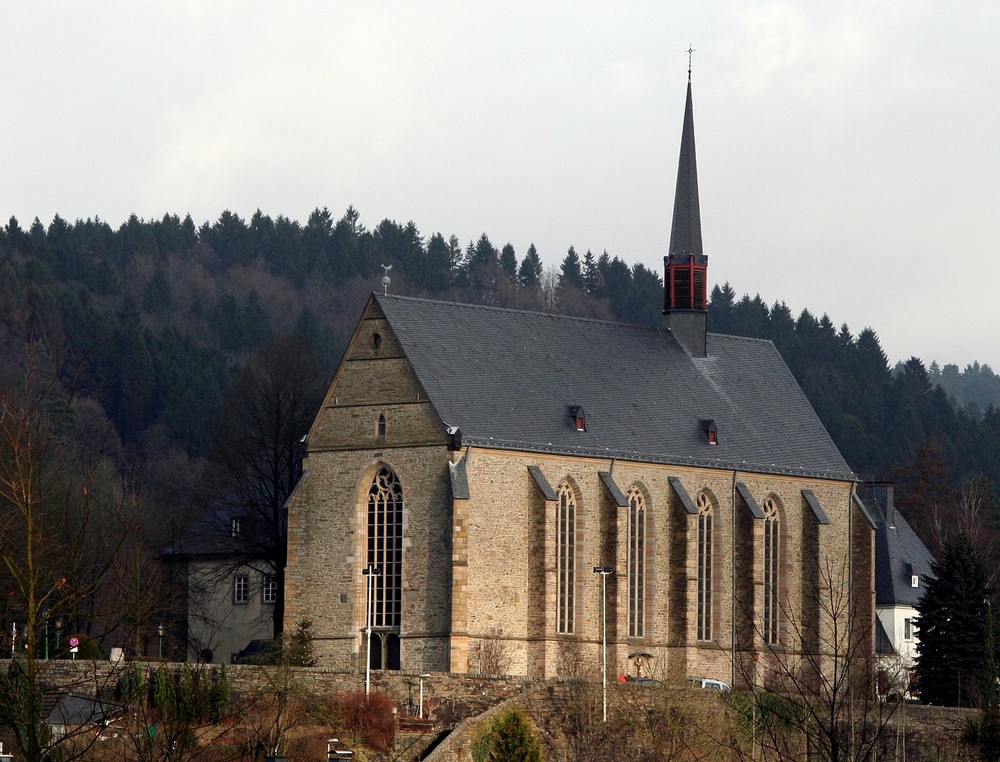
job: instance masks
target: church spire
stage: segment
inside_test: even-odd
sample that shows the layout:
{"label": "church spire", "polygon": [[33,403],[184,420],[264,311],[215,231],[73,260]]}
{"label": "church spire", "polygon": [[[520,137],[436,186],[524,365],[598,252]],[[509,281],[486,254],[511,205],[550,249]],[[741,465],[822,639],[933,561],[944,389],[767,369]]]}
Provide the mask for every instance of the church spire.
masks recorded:
{"label": "church spire", "polygon": [[667,317],[667,326],[689,353],[694,355],[706,356],[707,304],[707,258],[703,252],[697,172],[692,97],[690,56],[694,49],[689,48],[688,82],[675,193],[673,216],[668,256],[664,258],[665,276],[664,313]]}
{"label": "church spire", "polygon": [[686,254],[703,255],[702,241],[693,113],[690,59],[689,58],[688,81],[675,195],[669,254]]}

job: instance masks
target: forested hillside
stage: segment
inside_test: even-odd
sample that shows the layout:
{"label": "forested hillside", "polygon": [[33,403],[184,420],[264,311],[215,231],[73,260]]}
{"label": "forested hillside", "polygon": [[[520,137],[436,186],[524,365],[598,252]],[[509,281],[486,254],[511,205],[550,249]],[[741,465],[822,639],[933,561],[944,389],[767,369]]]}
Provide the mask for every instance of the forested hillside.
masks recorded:
{"label": "forested hillside", "polygon": [[[109,433],[114,462],[137,483],[151,515],[177,517],[175,522],[159,522],[160,535],[172,532],[198,510],[196,497],[208,494],[200,482],[206,464],[224,461],[223,419],[239,379],[258,362],[282,363],[274,353],[294,354],[321,387],[330,379],[369,292],[381,288],[382,265],[391,265],[392,293],[570,313],[597,318],[658,325],[662,307],[661,275],[607,254],[567,252],[558,271],[545,271],[534,246],[522,253],[483,236],[466,244],[444,234],[422,235],[415,224],[384,220],[369,231],[351,207],[337,220],[325,209],[316,209],[304,223],[256,212],[248,222],[229,212],[199,226],[188,216],[145,221],[133,216],[116,230],[102,220],[34,222],[25,230],[13,217],[0,231],[0,323],[5,361],[0,382],[9,390],[22,380],[28,352],[75,394],[81,436]],[[783,302],[768,306],[758,297],[739,296],[729,283],[711,292],[711,331],[767,338],[776,344],[853,469],[863,478],[897,479],[914,523],[925,532],[925,515],[957,501],[961,484],[980,476],[991,486],[1000,485],[1000,411],[996,410],[997,378],[986,366],[937,368],[914,357],[892,371],[873,328],[853,331],[805,311],[796,317]]]}

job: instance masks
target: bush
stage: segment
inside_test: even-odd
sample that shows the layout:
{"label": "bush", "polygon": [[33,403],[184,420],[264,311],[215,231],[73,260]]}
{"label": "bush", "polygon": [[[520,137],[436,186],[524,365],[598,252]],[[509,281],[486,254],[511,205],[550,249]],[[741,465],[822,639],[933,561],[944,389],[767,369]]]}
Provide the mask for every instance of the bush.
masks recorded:
{"label": "bush", "polygon": [[376,751],[387,752],[392,748],[395,738],[395,719],[393,715],[394,701],[384,693],[372,692],[367,696],[361,691],[347,694],[343,703],[343,716],[344,728],[357,741],[362,742]]}
{"label": "bush", "polygon": [[521,710],[514,706],[500,712],[487,726],[473,745],[473,754],[474,762],[542,762],[543,758],[539,741],[530,722]]}

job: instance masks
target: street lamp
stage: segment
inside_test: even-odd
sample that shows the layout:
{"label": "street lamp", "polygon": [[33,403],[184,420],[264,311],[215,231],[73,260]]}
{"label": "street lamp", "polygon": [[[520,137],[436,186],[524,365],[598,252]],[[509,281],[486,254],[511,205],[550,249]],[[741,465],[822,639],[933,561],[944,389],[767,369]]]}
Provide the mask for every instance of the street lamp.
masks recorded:
{"label": "street lamp", "polygon": [[370,688],[371,652],[371,643],[373,608],[373,589],[374,577],[381,574],[381,569],[373,564],[369,563],[366,568],[361,571],[367,578],[366,638],[367,642],[366,667],[365,690],[366,698],[369,694]]}
{"label": "street lamp", "polygon": [[424,719],[424,690],[423,681],[430,678],[431,675],[427,673],[418,675],[419,685],[419,718]]}
{"label": "street lamp", "polygon": [[158,656],[161,660],[163,657],[163,650],[165,630],[164,624],[160,623],[157,628],[158,638]]}
{"label": "street lamp", "polygon": [[49,616],[50,612],[48,608],[43,609],[44,625],[44,636],[45,640],[44,655],[45,661],[49,660]]}
{"label": "street lamp", "polygon": [[61,617],[56,619],[55,623],[56,635],[56,646],[55,646],[57,654],[60,650],[61,644],[61,633],[64,626],[64,622]]}
{"label": "street lamp", "polygon": [[593,573],[601,575],[602,587],[602,691],[603,713],[603,721],[607,722],[607,640],[606,591],[607,577],[615,572],[611,566],[594,566]]}

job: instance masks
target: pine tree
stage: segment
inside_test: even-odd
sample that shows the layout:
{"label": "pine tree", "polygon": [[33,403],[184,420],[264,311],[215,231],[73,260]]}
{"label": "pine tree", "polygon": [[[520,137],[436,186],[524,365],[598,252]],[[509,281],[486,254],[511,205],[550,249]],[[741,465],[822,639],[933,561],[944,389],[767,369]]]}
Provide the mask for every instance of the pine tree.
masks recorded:
{"label": "pine tree", "polygon": [[917,646],[917,676],[922,699],[928,703],[953,706],[977,706],[990,695],[994,686],[984,685],[987,675],[995,675],[992,654],[987,653],[990,631],[987,623],[990,612],[987,572],[981,557],[966,534],[962,533],[943,547],[941,558],[931,566],[935,577],[929,581],[918,607],[919,642]]}
{"label": "pine tree", "polygon": [[540,286],[543,269],[541,261],[534,244],[532,243],[520,265],[519,269],[518,278],[521,285],[526,289],[531,290],[535,290]]}

